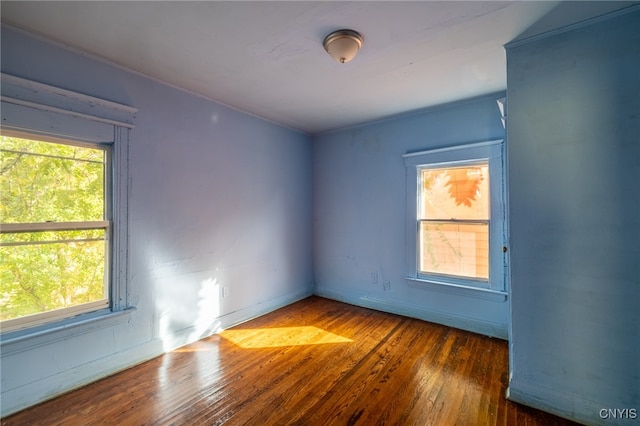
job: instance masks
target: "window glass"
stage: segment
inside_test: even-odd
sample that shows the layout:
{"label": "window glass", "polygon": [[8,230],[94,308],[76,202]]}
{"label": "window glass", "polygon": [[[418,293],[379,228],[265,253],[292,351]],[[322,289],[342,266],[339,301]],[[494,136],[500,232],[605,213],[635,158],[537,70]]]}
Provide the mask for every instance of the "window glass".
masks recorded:
{"label": "window glass", "polygon": [[488,220],[490,199],[489,194],[489,171],[488,162],[484,161],[478,164],[459,167],[431,168],[421,168],[421,180],[422,197],[420,219],[471,219]]}
{"label": "window glass", "polygon": [[489,276],[489,251],[488,228],[487,224],[437,223],[431,223],[423,221],[420,225],[419,237],[420,241],[420,273],[446,274],[488,280]]}
{"label": "window glass", "polygon": [[428,168],[420,168],[419,199],[419,268],[421,274],[429,273],[453,275],[488,280],[489,276],[489,171],[488,160],[471,165]]}
{"label": "window glass", "polygon": [[72,143],[57,143],[21,138],[1,136],[0,151],[0,220],[3,225],[0,242],[0,320],[11,320],[32,315],[39,315],[92,303],[91,310],[95,309],[95,301],[108,306],[108,273],[107,262],[109,226],[106,209],[107,158],[109,151],[103,147],[78,146]]}
{"label": "window glass", "polygon": [[105,216],[104,192],[105,150],[99,149],[2,136],[1,155],[1,185],[2,191],[0,212],[3,223],[55,222],[103,220]]}

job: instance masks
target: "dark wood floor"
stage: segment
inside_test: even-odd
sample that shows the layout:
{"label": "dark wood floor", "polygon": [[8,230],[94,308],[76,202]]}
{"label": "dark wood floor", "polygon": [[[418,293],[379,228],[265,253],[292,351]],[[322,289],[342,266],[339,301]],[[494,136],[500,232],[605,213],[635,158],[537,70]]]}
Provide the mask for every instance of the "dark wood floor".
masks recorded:
{"label": "dark wood floor", "polygon": [[316,297],[312,297],[155,359],[4,419],[3,425],[222,425],[485,425],[572,425],[569,421],[507,401],[504,397],[508,378],[508,346],[504,341],[425,322],[357,307]]}

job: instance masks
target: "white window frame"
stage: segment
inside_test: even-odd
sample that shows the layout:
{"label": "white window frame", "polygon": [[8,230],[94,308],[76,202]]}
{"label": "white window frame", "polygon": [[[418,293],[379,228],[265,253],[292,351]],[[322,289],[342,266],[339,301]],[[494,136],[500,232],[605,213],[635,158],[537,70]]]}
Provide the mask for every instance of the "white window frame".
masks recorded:
{"label": "white window frame", "polygon": [[[410,153],[403,155],[406,172],[407,202],[406,239],[407,243],[406,278],[411,286],[436,290],[469,294],[491,299],[502,300],[506,299],[506,225],[504,147],[503,139],[460,145]],[[475,163],[479,161],[489,161],[490,203],[489,234],[489,279],[485,280],[455,276],[423,273],[419,272],[419,226],[418,209],[420,197],[420,171],[425,168],[452,167]],[[471,289],[474,293],[466,291]]]}
{"label": "white window frame", "polygon": [[82,143],[9,130],[4,125],[0,133],[5,136],[37,141],[48,142],[60,145],[79,146],[103,151],[105,156],[103,192],[105,209],[104,220],[64,222],[16,223],[0,224],[0,230],[4,233],[38,232],[101,229],[105,231],[105,240],[106,248],[104,261],[105,265],[105,272],[104,283],[106,296],[102,299],[63,308],[20,317],[2,321],[2,331],[6,332],[28,328],[82,314],[110,307],[111,281],[110,277],[111,255],[112,202],[111,198],[113,194],[112,188],[113,172],[111,165],[112,149],[113,143]]}
{"label": "white window frame", "polygon": [[[26,138],[73,143],[88,146],[106,146],[110,153],[105,172],[110,177],[105,188],[105,199],[110,216],[99,222],[86,225],[102,227],[107,224],[107,237],[111,242],[105,258],[109,280],[109,297],[107,301],[85,304],[69,309],[62,319],[55,315],[21,325],[19,329],[0,330],[0,344],[4,355],[54,341],[66,339],[72,333],[81,333],[112,324],[115,318],[134,311],[129,304],[128,287],[128,182],[129,132],[137,109],[109,101],[9,75],[2,73],[2,110],[2,133]],[[35,228],[63,226],[56,224],[37,224]],[[2,228],[10,231],[22,225],[7,225]]]}

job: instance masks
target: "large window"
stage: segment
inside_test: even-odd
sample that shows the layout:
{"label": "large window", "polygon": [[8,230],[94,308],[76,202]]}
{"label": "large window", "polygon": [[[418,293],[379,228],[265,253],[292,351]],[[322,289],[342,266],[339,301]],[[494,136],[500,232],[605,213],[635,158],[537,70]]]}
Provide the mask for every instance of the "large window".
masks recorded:
{"label": "large window", "polygon": [[409,243],[407,278],[432,283],[504,291],[505,258],[503,250],[505,240],[503,159],[501,140],[440,149],[404,155],[407,168],[408,208],[407,234]]}
{"label": "large window", "polygon": [[128,272],[128,170],[129,136],[136,109],[125,105],[1,73],[0,190],[0,342],[3,356],[98,328],[107,327],[124,319],[135,310],[129,304]]}
{"label": "large window", "polygon": [[81,144],[69,141],[53,140],[14,134],[13,136],[2,135],[0,141],[0,214],[1,227],[0,242],[0,317],[4,331],[29,326],[109,306],[109,242],[111,213],[110,186],[110,147],[96,144]]}

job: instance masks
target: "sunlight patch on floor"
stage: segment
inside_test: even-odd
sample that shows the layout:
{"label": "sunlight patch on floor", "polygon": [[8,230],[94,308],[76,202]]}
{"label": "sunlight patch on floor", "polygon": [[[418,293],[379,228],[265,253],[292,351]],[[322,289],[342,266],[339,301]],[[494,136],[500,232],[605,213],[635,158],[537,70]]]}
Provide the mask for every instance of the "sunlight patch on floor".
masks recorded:
{"label": "sunlight patch on floor", "polygon": [[237,345],[246,349],[269,348],[281,347],[339,343],[345,343],[352,342],[352,340],[327,331],[313,326],[301,326],[297,327],[264,328],[256,329],[231,329],[220,332],[219,335]]}

